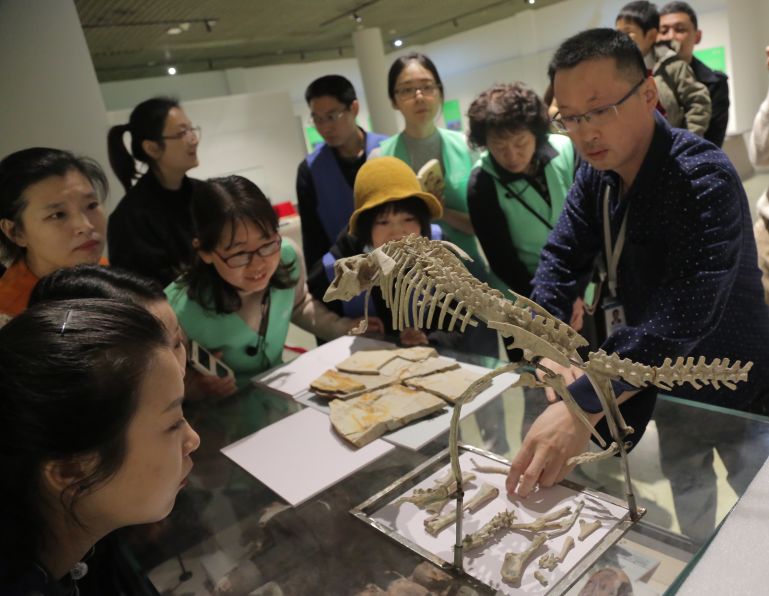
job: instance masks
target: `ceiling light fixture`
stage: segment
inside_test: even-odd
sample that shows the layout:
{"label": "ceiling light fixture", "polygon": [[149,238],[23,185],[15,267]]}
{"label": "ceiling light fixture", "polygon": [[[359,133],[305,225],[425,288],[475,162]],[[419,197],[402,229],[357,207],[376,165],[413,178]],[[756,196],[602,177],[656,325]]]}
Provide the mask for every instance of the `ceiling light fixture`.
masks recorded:
{"label": "ceiling light fixture", "polygon": [[400,39],[395,39],[392,43],[393,46],[397,48],[399,48],[403,45],[403,41]]}
{"label": "ceiling light fixture", "polygon": [[526,3],[530,5],[534,5],[536,1],[537,0],[525,0]]}
{"label": "ceiling light fixture", "polygon": [[174,67],[172,66],[167,69],[168,74],[172,76],[177,74],[177,69]]}
{"label": "ceiling light fixture", "polygon": [[169,35],[178,35],[182,33],[183,29],[178,26],[174,26],[167,29],[166,32]]}
{"label": "ceiling light fixture", "polygon": [[357,23],[359,24],[363,22],[363,18],[358,14],[355,12],[353,12],[351,16],[352,20]]}
{"label": "ceiling light fixture", "polygon": [[208,33],[212,33],[213,29],[217,23],[217,19],[208,19],[204,20],[204,25]]}

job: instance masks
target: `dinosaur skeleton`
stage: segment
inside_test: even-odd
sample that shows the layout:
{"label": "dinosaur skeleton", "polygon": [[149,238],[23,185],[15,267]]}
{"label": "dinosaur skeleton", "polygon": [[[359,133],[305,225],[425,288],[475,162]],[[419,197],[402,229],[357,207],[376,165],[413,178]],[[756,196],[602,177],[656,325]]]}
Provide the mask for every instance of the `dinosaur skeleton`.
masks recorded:
{"label": "dinosaur skeleton", "polygon": [[[462,477],[458,459],[458,425],[462,404],[471,400],[498,374],[532,366],[542,373],[541,380],[524,371],[514,386],[551,387],[578,420],[588,428],[601,447],[606,448],[606,443],[596,432],[570,393],[563,377],[538,362],[545,357],[564,367],[578,366],[585,373],[597,394],[624,471],[625,491],[631,517],[634,521],[639,518],[629,472],[625,438],[633,432],[621,415],[611,383],[611,379],[620,379],[638,388],[653,386],[666,390],[685,383],[698,389],[705,385],[734,389],[736,383],[746,381],[752,363],[731,362],[727,359],[715,359],[708,363],[703,357],[666,359],[661,366],[648,366],[600,350],[593,352],[584,360],[576,350],[589,344],[581,335],[534,302],[511,291],[513,301],[507,300],[503,293],[478,280],[467,270],[461,260],[473,260],[457,246],[448,242],[431,240],[417,235],[409,235],[399,240],[391,241],[370,253],[339,259],[335,265],[335,276],[323,300],[350,300],[365,290],[366,299],[374,286],[380,286],[387,307],[391,310],[393,330],[430,327],[436,322],[438,328],[464,332],[468,325],[475,326],[481,321],[509,341],[508,349],[522,349],[522,360],[494,370],[475,382],[456,400],[450,428],[451,466],[457,485]],[[456,491],[457,531],[454,566],[462,570],[461,516],[463,493],[461,489]],[[366,331],[365,318],[355,332]]]}

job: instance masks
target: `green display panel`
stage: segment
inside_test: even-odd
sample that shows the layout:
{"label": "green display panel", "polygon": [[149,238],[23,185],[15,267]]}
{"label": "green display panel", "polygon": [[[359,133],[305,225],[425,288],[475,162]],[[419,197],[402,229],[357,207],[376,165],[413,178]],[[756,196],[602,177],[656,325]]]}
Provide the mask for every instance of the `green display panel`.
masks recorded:
{"label": "green display panel", "polygon": [[462,131],[462,115],[459,100],[450,100],[443,103],[443,114],[446,127],[451,130]]}
{"label": "green display panel", "polygon": [[308,146],[308,150],[311,151],[320,144],[323,143],[323,139],[314,126],[309,126],[305,128],[306,138]]}
{"label": "green display panel", "polygon": [[712,70],[718,71],[726,73],[726,64],[725,47],[723,46],[716,47],[699,50],[694,50],[694,56],[701,61]]}

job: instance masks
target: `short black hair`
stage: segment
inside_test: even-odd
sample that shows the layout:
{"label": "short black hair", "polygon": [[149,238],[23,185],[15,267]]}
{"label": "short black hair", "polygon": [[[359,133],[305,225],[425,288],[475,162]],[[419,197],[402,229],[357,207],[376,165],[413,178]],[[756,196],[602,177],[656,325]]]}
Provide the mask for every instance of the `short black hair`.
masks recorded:
{"label": "short black hair", "polygon": [[511,84],[497,84],[484,91],[473,101],[468,110],[469,129],[468,140],[473,147],[486,147],[489,132],[498,131],[517,132],[523,130],[531,132],[536,138],[538,144],[544,140],[550,127],[546,106],[536,93],[521,81]]}
{"label": "short black hair", "polygon": [[622,7],[615,20],[616,21],[628,21],[640,27],[644,34],[653,29],[659,30],[660,15],[655,4],[644,0],[640,0],[631,2]]}
{"label": "short black hair", "polygon": [[391,101],[395,102],[395,88],[397,80],[402,71],[412,62],[416,62],[431,73],[442,97],[444,93],[444,87],[436,66],[429,57],[424,54],[417,52],[412,52],[396,59],[392,64],[388,72],[388,95]]}
{"label": "short black hair", "polygon": [[32,306],[40,302],[55,300],[98,298],[110,299],[133,303],[145,306],[151,303],[167,300],[162,288],[156,281],[119,268],[90,264],[82,264],[71,268],[62,268],[40,279],[30,295],[28,306]]}
{"label": "short black hair", "polygon": [[684,13],[688,15],[694,27],[695,31],[698,29],[698,21],[696,13],[688,3],[683,1],[674,1],[666,4],[659,10],[659,16],[677,13]]}
{"label": "short black hair", "polygon": [[[34,147],[12,153],[0,161],[0,219],[7,219],[13,222],[17,227],[21,227],[21,217],[26,205],[26,200],[23,195],[27,188],[50,177],[61,177],[74,170],[79,172],[89,180],[101,202],[105,199],[109,189],[107,179],[102,169],[97,162],[89,158],[75,155],[68,151],[44,147]],[[4,234],[0,232],[0,256],[12,264],[25,256],[26,250],[19,246]]]}
{"label": "short black hair", "polygon": [[[211,253],[215,251],[222,237],[226,234],[233,238],[238,225],[250,221],[268,237],[278,232],[278,218],[270,202],[258,186],[242,176],[232,175],[226,177],[212,178],[197,187],[192,198],[191,210],[198,250]],[[182,283],[187,286],[188,295],[205,308],[221,314],[237,312],[242,306],[242,301],[236,289],[219,276],[213,264],[206,264],[198,254],[182,278]],[[284,289],[294,287],[298,279],[292,274],[295,262],[285,263],[281,260],[269,283],[269,287]]]}
{"label": "short black hair", "polygon": [[372,242],[372,228],[377,217],[382,214],[397,213],[405,212],[417,218],[420,225],[420,234],[425,237],[430,238],[430,225],[431,219],[429,209],[423,200],[413,196],[398,200],[387,202],[361,212],[357,220],[356,225],[357,237],[364,246],[369,246]]}
{"label": "short black hair", "polygon": [[611,58],[615,60],[617,70],[630,81],[634,83],[647,76],[647,72],[643,57],[636,43],[627,34],[608,28],[594,28],[579,33],[565,40],[556,51],[549,65],[548,70],[549,79],[552,84],[557,71],[573,68],[584,61]]}
{"label": "short black hair", "polygon": [[341,75],[327,75],[314,80],[307,88],[305,92],[305,99],[308,106],[311,100],[320,97],[329,96],[334,98],[348,108],[357,98],[356,92],[351,82]]}

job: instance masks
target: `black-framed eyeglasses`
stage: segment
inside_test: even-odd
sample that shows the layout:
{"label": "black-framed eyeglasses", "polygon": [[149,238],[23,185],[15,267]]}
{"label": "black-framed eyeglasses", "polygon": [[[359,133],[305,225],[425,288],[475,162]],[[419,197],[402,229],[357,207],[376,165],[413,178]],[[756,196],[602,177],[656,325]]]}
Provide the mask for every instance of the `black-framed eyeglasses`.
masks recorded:
{"label": "black-framed eyeglasses", "polygon": [[402,87],[395,90],[395,94],[403,99],[414,99],[419,91],[424,97],[431,97],[435,96],[439,89],[438,85],[433,82],[429,82],[419,85]]}
{"label": "black-framed eyeglasses", "polygon": [[326,124],[334,124],[340,120],[350,109],[349,107],[342,110],[331,112],[323,115],[313,114],[309,117],[309,122],[317,127]]}
{"label": "black-framed eyeglasses", "polygon": [[217,252],[214,253],[230,268],[239,268],[244,267],[250,264],[255,256],[266,258],[276,253],[280,250],[282,242],[282,238],[279,234],[275,239],[270,242],[265,244],[253,251],[241,252],[235,254],[228,257],[224,257]]}
{"label": "black-framed eyeglasses", "polygon": [[172,135],[165,135],[161,136],[162,139],[167,140],[179,140],[183,139],[190,140],[200,140],[202,131],[200,126],[196,126],[184,129],[179,132]]}
{"label": "black-framed eyeglasses", "polygon": [[646,80],[645,77],[631,88],[620,100],[613,104],[593,109],[580,115],[568,116],[561,116],[559,112],[552,120],[554,127],[560,132],[575,133],[578,129],[580,124],[583,120],[587,123],[591,123],[596,126],[602,126],[608,124],[613,121],[618,117],[618,107],[632,97]]}

